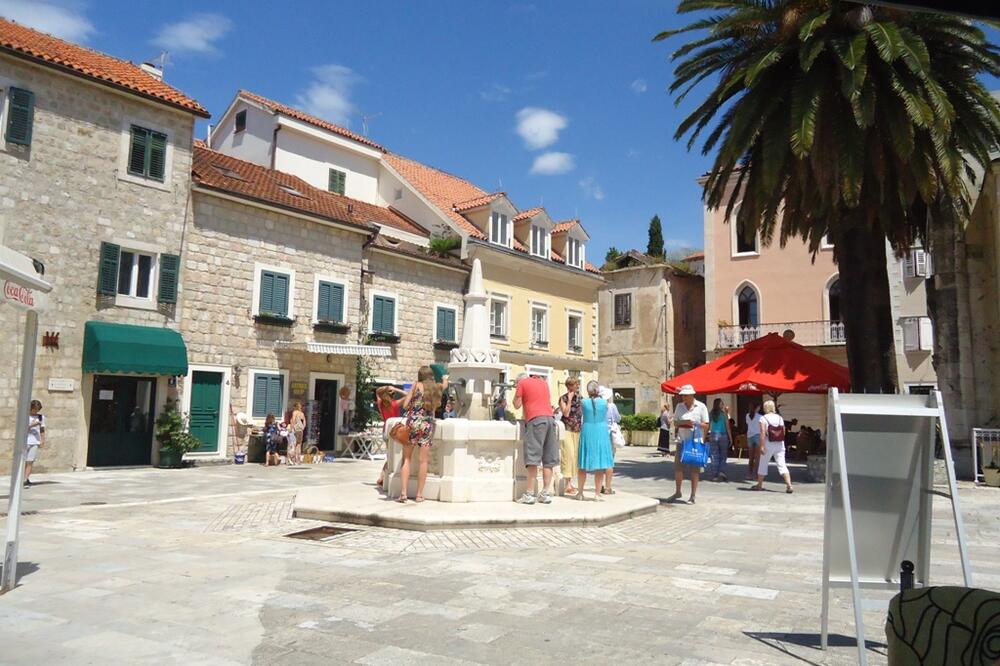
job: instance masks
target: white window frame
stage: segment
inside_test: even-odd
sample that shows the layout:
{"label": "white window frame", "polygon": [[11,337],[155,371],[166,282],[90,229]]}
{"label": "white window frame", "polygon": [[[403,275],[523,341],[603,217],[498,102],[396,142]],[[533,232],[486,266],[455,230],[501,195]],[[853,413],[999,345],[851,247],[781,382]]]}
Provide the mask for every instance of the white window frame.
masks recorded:
{"label": "white window frame", "polygon": [[[452,305],[440,303],[434,303],[434,318],[432,322],[432,342],[436,342],[440,341],[445,342],[452,342],[456,343],[459,341],[461,333],[458,326],[459,321],[458,316],[458,308]],[[451,340],[444,340],[437,337],[437,314],[438,310],[449,310],[453,312],[455,316],[455,337]]]}
{"label": "white window frame", "polygon": [[289,286],[287,310],[287,316],[290,320],[295,318],[295,310],[294,306],[295,300],[295,269],[285,266],[273,265],[255,262],[252,291],[252,306],[251,310],[252,316],[257,316],[260,314],[259,310],[260,288],[261,272],[265,270],[289,275]]}
{"label": "white window frame", "polygon": [[[175,136],[174,132],[149,118],[137,117],[125,117],[122,123],[120,135],[120,147],[117,174],[118,180],[165,191],[173,191],[173,184],[172,180]],[[162,182],[154,179],[130,174],[128,170],[128,164],[131,141],[131,129],[133,125],[161,133],[167,137],[164,170],[164,178]]]}
{"label": "white window frame", "polygon": [[[539,257],[549,259],[551,255],[550,253],[551,243],[551,234],[546,230],[544,226],[536,224],[531,224],[531,255]],[[536,244],[536,233],[541,244],[540,249]]]}
{"label": "white window frame", "polygon": [[907,253],[902,262],[903,279],[925,279],[932,276],[932,261],[930,253],[921,247],[911,247]]}
{"label": "white window frame", "polygon": [[[569,309],[567,312],[567,351],[571,354],[583,354],[584,347],[583,338],[583,328],[584,314],[582,311]],[[572,330],[572,321],[575,317],[579,322],[578,345],[581,349],[577,351],[572,349],[570,337]]]}
{"label": "white window frame", "polygon": [[566,241],[566,252],[565,261],[567,265],[579,268],[583,268],[585,264],[585,241],[576,238],[570,237]]}
{"label": "white window frame", "polygon": [[[490,319],[490,337],[493,342],[509,342],[510,336],[510,331],[511,299],[509,295],[498,293],[490,293],[490,309],[489,313]],[[492,318],[494,302],[502,302],[504,305],[504,319],[502,329],[502,334],[496,336],[493,332]]]}
{"label": "white window frame", "polygon": [[378,332],[384,335],[399,335],[398,324],[401,302],[397,293],[393,292],[377,290],[373,290],[369,293],[368,300],[368,310],[367,333],[376,333],[373,327],[374,322],[373,318],[374,306],[374,300],[376,296],[384,298],[389,298],[394,301],[392,333]]}
{"label": "white window frame", "polygon": [[[492,244],[498,245],[509,248],[513,247],[513,236],[512,221],[510,216],[498,211],[491,211],[489,219],[489,237]],[[502,224],[497,227],[501,237],[494,238],[494,217],[498,217]]]}
{"label": "white window frame", "polygon": [[738,251],[738,242],[737,231],[738,227],[737,220],[737,214],[739,210],[739,204],[734,209],[729,221],[731,242],[731,258],[748,257],[755,257],[760,256],[761,242],[759,227],[755,233],[754,244],[755,249],[752,251],[746,251],[742,252]]}
{"label": "white window frame", "polygon": [[821,239],[820,250],[833,250],[834,248],[833,243],[831,243],[827,234],[824,234]]}
{"label": "white window frame", "polygon": [[[343,299],[344,311],[342,324],[346,325],[350,323],[349,310],[348,304],[352,301],[349,300],[349,281],[328,275],[316,274],[314,278],[313,300],[311,314],[311,321],[314,325],[319,323],[318,315],[318,304],[319,286],[320,282],[325,282],[339,285],[343,287]],[[258,308],[259,306],[259,297],[258,300]]]}
{"label": "white window frame", "polygon": [[[636,315],[634,308],[635,302],[635,297],[634,290],[619,290],[611,292],[611,315],[612,329],[619,330],[625,330],[635,327]],[[627,295],[629,298],[629,308],[630,320],[628,324],[618,324],[616,314],[616,300],[619,295]]]}
{"label": "white window frame", "polygon": [[[119,247],[119,272],[121,252],[130,252],[137,255],[141,254],[152,257],[150,272],[150,291],[148,297],[144,298],[127,295],[118,294],[118,272],[115,277],[115,306],[149,310],[156,310],[158,301],[159,277],[159,261],[160,255],[165,253],[164,248],[157,245],[126,239],[115,238],[111,241]],[[133,294],[137,280],[138,262],[133,263],[133,273],[131,281]]]}
{"label": "white window frame", "polygon": [[529,365],[524,365],[524,372],[529,375],[538,375],[544,377],[547,384],[549,385],[550,391],[552,390],[553,372],[553,367],[549,366]]}
{"label": "white window frame", "polygon": [[[255,380],[258,375],[279,375],[283,377],[281,402],[283,409],[287,407],[290,388],[289,380],[290,372],[288,369],[260,368],[250,368],[248,371],[248,381],[246,395],[247,404],[246,413],[251,419],[254,424],[263,425],[266,419],[266,415],[262,418],[257,418],[253,417],[253,397]],[[275,414],[276,418],[283,419],[284,411],[280,414]]]}
{"label": "white window frame", "polygon": [[[552,342],[550,339],[550,308],[548,304],[542,302],[530,301],[529,336],[530,346],[537,347],[548,348]],[[537,310],[543,313],[543,330],[542,340],[537,340],[534,335],[535,331],[535,314]],[[543,342],[548,344],[539,344]]]}
{"label": "white window frame", "polygon": [[926,316],[908,316],[900,318],[900,324],[902,332],[903,351],[908,353],[933,351],[934,347],[933,330],[931,319]]}

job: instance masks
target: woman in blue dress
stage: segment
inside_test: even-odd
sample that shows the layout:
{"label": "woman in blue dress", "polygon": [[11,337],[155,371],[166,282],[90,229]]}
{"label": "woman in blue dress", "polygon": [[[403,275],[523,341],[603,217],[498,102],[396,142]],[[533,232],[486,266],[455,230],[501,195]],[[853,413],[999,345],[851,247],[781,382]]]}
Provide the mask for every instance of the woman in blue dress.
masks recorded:
{"label": "woman in blue dress", "polygon": [[595,500],[603,501],[600,491],[602,487],[606,470],[613,466],[612,448],[609,428],[607,421],[607,402],[599,396],[599,385],[595,380],[587,384],[588,399],[582,401],[583,417],[578,458],[579,464],[577,500],[584,499],[584,487],[588,471],[593,473],[595,478]]}

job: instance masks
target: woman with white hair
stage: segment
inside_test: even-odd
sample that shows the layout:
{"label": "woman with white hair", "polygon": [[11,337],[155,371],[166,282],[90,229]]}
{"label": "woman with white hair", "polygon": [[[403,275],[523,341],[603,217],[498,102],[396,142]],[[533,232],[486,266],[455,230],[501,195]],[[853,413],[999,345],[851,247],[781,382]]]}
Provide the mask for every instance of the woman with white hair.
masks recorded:
{"label": "woman with white hair", "polygon": [[612,389],[608,387],[600,387],[599,392],[600,397],[606,401],[607,405],[607,421],[611,444],[611,459],[612,465],[605,470],[605,475],[603,487],[601,489],[601,493],[606,495],[615,494],[612,487],[614,471],[614,460],[616,451],[615,440],[615,432],[617,431],[619,438],[621,434],[619,427],[621,420],[620,412],[614,402],[614,393]]}
{"label": "woman with white hair", "polygon": [[763,415],[759,420],[760,436],[763,445],[757,472],[758,476],[758,483],[753,489],[759,491],[764,489],[763,484],[768,472],[769,461],[773,458],[786,485],[786,493],[792,494],[793,490],[789,472],[785,462],[785,423],[782,417],[776,413],[776,406],[774,400],[768,400],[763,403]]}
{"label": "woman with white hair", "polygon": [[584,489],[587,472],[593,472],[595,479],[595,500],[602,500],[601,492],[606,470],[613,466],[612,445],[607,420],[607,403],[600,395],[600,387],[596,381],[590,381],[587,386],[588,398],[583,400],[583,417],[578,458],[579,462],[577,499],[584,500]]}

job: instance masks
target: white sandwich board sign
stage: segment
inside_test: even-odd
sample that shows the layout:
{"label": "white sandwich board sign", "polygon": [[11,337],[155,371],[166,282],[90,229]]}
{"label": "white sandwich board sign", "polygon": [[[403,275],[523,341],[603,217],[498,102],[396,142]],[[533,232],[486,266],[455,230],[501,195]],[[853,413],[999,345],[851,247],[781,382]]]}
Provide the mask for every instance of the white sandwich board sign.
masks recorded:
{"label": "white sandwich board sign", "polygon": [[[919,395],[842,394],[832,388],[828,395],[827,462],[821,632],[821,647],[827,648],[830,590],[834,588],[851,588],[854,610],[859,664],[866,665],[862,589],[898,589],[900,565],[905,559],[914,563],[914,585],[927,587],[929,580],[933,495],[938,495],[951,501],[959,551],[966,587],[973,585],[941,392]],[[933,484],[936,433],[939,425],[948,476],[948,486],[936,491]]]}

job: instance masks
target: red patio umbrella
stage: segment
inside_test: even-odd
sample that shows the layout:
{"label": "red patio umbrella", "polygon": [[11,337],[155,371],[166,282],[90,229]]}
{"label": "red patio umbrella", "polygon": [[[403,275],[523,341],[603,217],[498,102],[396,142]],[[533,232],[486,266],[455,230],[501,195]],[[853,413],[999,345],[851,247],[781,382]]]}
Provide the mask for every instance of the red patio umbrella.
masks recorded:
{"label": "red patio umbrella", "polygon": [[842,391],[850,390],[849,372],[847,368],[808,351],[800,345],[785,339],[775,332],[746,344],[743,348],[661,383],[661,389],[667,393],[677,393],[681,386],[691,384],[699,394],[735,393],[740,394],[827,393],[829,388],[836,387]]}

